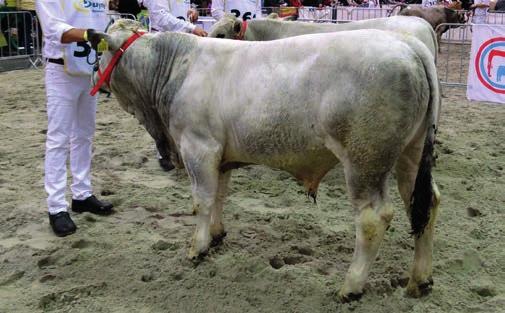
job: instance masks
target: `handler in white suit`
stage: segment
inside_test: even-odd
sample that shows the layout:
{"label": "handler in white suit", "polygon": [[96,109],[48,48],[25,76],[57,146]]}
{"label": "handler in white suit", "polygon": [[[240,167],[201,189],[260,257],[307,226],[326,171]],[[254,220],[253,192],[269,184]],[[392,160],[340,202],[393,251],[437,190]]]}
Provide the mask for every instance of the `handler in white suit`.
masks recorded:
{"label": "handler in white suit", "polygon": [[185,21],[190,21],[188,22],[194,23],[197,21],[198,17],[198,12],[194,9],[191,6],[190,0],[169,0],[168,2],[170,11],[174,16]]}
{"label": "handler in white suit", "polygon": [[244,19],[261,18],[261,0],[213,0],[212,2],[211,11],[212,17],[219,21],[223,17],[225,13],[232,13],[237,15],[237,17]]}
{"label": "handler in white suit", "polygon": [[71,185],[72,197],[72,210],[78,212],[88,211],[97,214],[106,215],[112,213],[112,204],[97,199],[92,193],[90,172],[92,152],[92,141],[95,129],[96,97],[90,96],[92,66],[86,60],[95,61],[96,53],[86,41],[95,34],[94,28],[103,32],[108,22],[107,14],[108,0],[75,1],[69,0],[36,0],[36,9],[42,28],[44,39],[43,55],[48,61],[45,70],[45,77],[48,123],[45,160],[45,189],[48,195],[47,201],[50,224],[55,234],[59,236],[65,236],[75,232],[76,227],[67,211],[68,203],[65,198],[67,180],[66,163],[70,153],[70,167],[73,181]]}
{"label": "handler in white suit", "polygon": [[[178,14],[186,8],[184,1],[170,0],[170,8],[169,5],[169,1],[165,0],[138,0],[139,5],[144,5],[148,10],[152,31],[163,31],[186,32],[205,37],[207,34],[203,29],[194,25],[184,20],[177,18]],[[188,10],[186,10],[184,14],[187,14]]]}

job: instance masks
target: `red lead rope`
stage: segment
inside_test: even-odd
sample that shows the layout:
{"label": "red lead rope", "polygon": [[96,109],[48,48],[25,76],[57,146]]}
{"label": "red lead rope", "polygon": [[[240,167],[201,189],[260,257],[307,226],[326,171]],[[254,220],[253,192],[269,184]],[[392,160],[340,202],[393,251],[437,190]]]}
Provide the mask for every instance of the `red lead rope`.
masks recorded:
{"label": "red lead rope", "polygon": [[101,86],[105,83],[109,86],[110,79],[112,72],[119,60],[123,54],[132,43],[146,33],[144,32],[136,32],[131,36],[130,36],[124,44],[117,51],[112,58],[110,62],[107,66],[102,75],[101,71],[98,68],[98,73],[99,79],[95,86],[91,89],[90,95],[94,96],[99,90]]}
{"label": "red lead rope", "polygon": [[242,23],[241,31],[235,37],[236,40],[243,40],[245,36],[245,33],[247,29],[248,25],[247,20],[244,20]]}

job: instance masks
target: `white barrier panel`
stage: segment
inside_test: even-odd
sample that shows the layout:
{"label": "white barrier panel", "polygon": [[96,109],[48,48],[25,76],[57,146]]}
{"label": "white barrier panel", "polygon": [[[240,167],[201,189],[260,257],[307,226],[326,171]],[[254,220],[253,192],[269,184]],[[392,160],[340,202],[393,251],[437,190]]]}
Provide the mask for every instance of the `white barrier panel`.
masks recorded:
{"label": "white barrier panel", "polygon": [[487,101],[505,104],[505,26],[493,24],[477,24],[472,26],[473,30],[471,49],[471,56],[469,62],[469,67],[467,95],[469,100],[478,101]]}

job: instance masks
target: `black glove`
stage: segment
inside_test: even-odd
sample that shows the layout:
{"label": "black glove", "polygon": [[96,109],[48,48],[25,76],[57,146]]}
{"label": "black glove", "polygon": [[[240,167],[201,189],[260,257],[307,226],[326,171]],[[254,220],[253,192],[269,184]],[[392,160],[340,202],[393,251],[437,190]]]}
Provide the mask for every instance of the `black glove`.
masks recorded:
{"label": "black glove", "polygon": [[90,44],[95,51],[97,50],[97,47],[101,39],[100,35],[96,30],[89,28],[91,29],[87,29],[87,39]]}

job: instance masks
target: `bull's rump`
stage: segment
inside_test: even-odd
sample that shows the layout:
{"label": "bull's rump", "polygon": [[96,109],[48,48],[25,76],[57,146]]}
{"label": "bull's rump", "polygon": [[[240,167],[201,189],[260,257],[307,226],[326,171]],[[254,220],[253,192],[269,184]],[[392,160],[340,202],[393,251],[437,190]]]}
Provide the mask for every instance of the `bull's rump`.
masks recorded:
{"label": "bull's rump", "polygon": [[[193,123],[200,133],[212,133],[225,147],[223,158],[227,162],[242,162],[263,164],[296,172],[302,165],[335,159],[335,155],[327,148],[329,140],[335,140],[345,145],[370,145],[371,137],[377,137],[372,147],[379,150],[386,145],[403,146],[418,125],[417,121],[425,113],[429,97],[429,88],[421,61],[410,47],[386,32],[374,30],[362,30],[349,32],[302,36],[268,42],[239,43],[230,41],[220,50],[221,41],[204,41],[202,47],[203,51],[213,51],[207,54],[203,52],[190,70],[185,83],[176,97],[177,106],[194,120],[194,112],[206,112]],[[203,99],[193,91],[201,87],[202,83],[206,83],[207,97]],[[212,73],[213,80],[204,80],[205,73]],[[215,124],[209,125],[208,116]]]}

